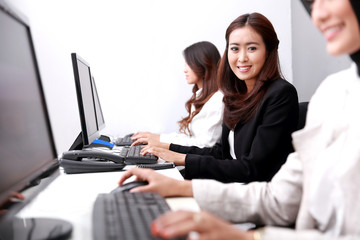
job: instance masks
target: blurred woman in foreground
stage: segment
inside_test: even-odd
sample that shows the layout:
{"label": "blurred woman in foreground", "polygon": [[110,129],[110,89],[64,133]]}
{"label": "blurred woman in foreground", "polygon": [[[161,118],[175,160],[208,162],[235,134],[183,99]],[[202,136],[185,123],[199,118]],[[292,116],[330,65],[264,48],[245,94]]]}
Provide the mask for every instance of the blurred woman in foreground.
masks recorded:
{"label": "blurred woman in foreground", "polygon": [[[310,8],[313,23],[323,34],[327,42],[327,51],[332,55],[349,54],[354,63],[348,69],[329,76],[320,86],[310,101],[305,128],[293,134],[295,152],[291,154],[286,162],[270,183],[256,182],[243,185],[235,183],[225,184],[209,180],[178,181],[171,179],[167,179],[153,171],[129,170],[120,181],[121,183],[132,174],[149,182],[147,186],[136,188],[132,191],[156,191],[165,196],[194,196],[202,209],[209,211],[197,213],[183,211],[167,213],[153,222],[153,234],[167,238],[183,235],[195,230],[198,234],[195,239],[255,239],[306,239],[360,239],[360,173],[360,75],[360,0],[316,0],[306,2]],[[249,222],[268,225],[255,231],[241,231],[218,217],[234,222]],[[278,227],[274,226],[289,226],[295,223],[295,229]]]}

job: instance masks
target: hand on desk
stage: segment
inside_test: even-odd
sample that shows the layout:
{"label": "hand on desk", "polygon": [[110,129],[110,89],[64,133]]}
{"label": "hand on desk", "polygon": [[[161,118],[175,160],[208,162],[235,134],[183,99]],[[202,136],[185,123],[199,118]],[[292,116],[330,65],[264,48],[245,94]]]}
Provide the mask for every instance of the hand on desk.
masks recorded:
{"label": "hand on desk", "polygon": [[185,164],[185,160],[186,154],[185,154],[174,152],[170,150],[159,147],[151,146],[152,145],[147,145],[141,150],[141,154],[145,155],[146,153],[150,153],[168,162],[172,162],[179,166],[184,166]]}
{"label": "hand on desk", "polygon": [[15,192],[13,193],[12,193],[11,197],[1,206],[0,207],[0,216],[6,212],[7,210],[7,206],[15,202],[17,201],[15,200],[21,200],[19,201],[25,200],[24,194],[23,196],[21,193]]}
{"label": "hand on desk", "polygon": [[136,180],[141,180],[149,182],[147,185],[134,188],[129,191],[131,192],[156,192],[165,197],[181,196],[186,197],[193,197],[191,181],[185,180],[181,181],[163,175],[151,169],[131,168],[122,175],[119,182],[119,185],[122,185],[125,180],[134,175],[136,176]]}
{"label": "hand on desk", "polygon": [[[186,211],[177,211],[173,212],[169,212],[161,216],[152,223],[151,229],[154,236],[158,236],[167,239],[183,236],[189,234],[189,239],[205,240],[230,240],[234,239],[238,240],[245,239],[253,240],[254,235],[253,231],[244,232],[236,228],[227,222],[206,212],[195,212],[197,213]],[[192,237],[191,232],[197,232],[196,236]]]}
{"label": "hand on desk", "polygon": [[[236,239],[241,239],[245,240],[249,239],[253,240],[253,232],[244,232],[237,229],[229,223],[206,212],[201,212],[197,213],[186,211],[176,211],[164,214],[154,221],[152,225],[152,231],[153,235],[162,237],[168,239],[188,234],[191,232],[196,232],[200,235],[193,239],[225,239],[227,240]],[[135,174],[137,180],[147,181],[148,185],[137,187],[129,191],[133,192],[156,192],[165,197],[180,196],[189,197],[193,197],[191,181],[185,180],[182,181],[173,179],[163,175],[151,169],[131,168],[123,174],[119,182],[120,185],[127,179]],[[190,234],[189,239],[192,239]]]}

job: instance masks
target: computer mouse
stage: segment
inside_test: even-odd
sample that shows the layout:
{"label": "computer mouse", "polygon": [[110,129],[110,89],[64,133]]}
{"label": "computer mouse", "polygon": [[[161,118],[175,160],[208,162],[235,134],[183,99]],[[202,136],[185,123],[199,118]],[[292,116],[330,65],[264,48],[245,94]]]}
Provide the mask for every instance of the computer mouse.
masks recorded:
{"label": "computer mouse", "polygon": [[112,189],[111,193],[120,192],[129,191],[133,188],[146,185],[149,183],[147,181],[135,180],[136,181],[129,182],[117,187],[113,190]]}

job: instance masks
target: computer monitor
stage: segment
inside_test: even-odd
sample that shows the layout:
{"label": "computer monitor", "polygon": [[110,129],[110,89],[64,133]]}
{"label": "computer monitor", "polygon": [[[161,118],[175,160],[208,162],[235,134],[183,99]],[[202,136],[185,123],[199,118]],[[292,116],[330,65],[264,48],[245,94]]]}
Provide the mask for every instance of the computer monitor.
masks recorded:
{"label": "computer monitor", "polygon": [[0,157],[1,164],[0,171],[0,239],[9,239],[9,233],[3,233],[13,221],[17,212],[42,190],[41,188],[32,188],[25,201],[11,205],[8,200],[12,198],[14,193],[18,193],[31,186],[38,184],[40,179],[47,179],[49,184],[59,173],[59,165],[42,86],[30,29],[27,19],[13,7],[4,1],[0,0],[0,27],[1,31],[0,44]]}
{"label": "computer monitor", "polygon": [[76,53],[72,53],[71,55],[73,67],[75,84],[76,88],[78,105],[80,117],[81,127],[82,142],[83,146],[87,146],[100,136],[98,121],[97,113],[95,101],[94,90],[95,85],[92,77],[89,64],[82,58]]}
{"label": "computer monitor", "polygon": [[26,22],[3,4],[1,4],[0,19],[0,28],[2,32],[0,40],[0,118],[0,157],[1,161],[0,176],[0,203],[3,203],[9,197],[11,193],[19,191],[24,187],[33,179],[44,173],[44,170],[58,165],[58,163],[44,96],[29,27]]}

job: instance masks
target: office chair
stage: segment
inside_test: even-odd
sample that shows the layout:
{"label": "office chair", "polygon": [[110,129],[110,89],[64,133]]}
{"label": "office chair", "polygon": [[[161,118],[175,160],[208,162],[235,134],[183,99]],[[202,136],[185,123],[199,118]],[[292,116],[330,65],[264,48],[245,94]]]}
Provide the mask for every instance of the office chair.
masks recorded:
{"label": "office chair", "polygon": [[300,102],[299,105],[299,119],[298,123],[297,128],[296,130],[300,130],[300,129],[304,128],[306,120],[306,116],[309,102]]}

